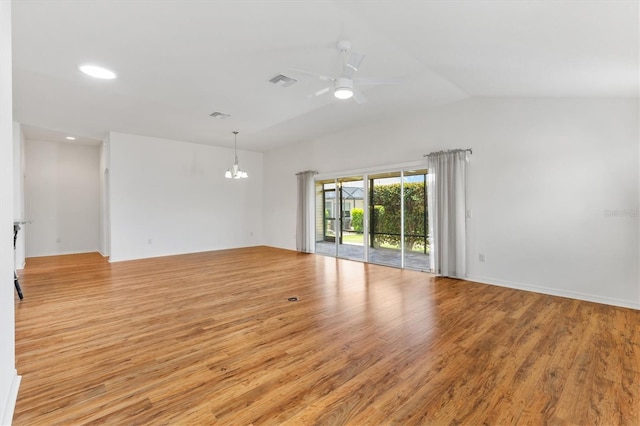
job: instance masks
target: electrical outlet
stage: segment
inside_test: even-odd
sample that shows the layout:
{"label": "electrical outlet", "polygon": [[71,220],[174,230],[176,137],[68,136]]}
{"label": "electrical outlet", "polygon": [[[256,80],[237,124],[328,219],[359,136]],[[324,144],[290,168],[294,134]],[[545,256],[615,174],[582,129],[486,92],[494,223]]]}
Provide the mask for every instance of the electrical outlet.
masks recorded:
{"label": "electrical outlet", "polygon": [[470,209],[466,210],[466,218],[472,218],[472,211],[473,210]]}
{"label": "electrical outlet", "polygon": [[152,239],[148,239],[148,244],[152,244]]}
{"label": "electrical outlet", "polygon": [[483,253],[479,253],[479,262],[485,262],[485,254]]}

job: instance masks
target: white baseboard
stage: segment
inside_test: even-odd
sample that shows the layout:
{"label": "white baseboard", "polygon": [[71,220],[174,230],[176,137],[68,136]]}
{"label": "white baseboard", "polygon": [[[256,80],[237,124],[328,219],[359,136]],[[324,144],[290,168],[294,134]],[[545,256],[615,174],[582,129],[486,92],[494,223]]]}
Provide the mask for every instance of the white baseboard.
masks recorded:
{"label": "white baseboard", "polygon": [[22,377],[16,374],[13,380],[10,388],[9,393],[4,410],[0,418],[3,426],[10,426],[12,423],[13,416],[18,394],[18,392],[21,380]]}
{"label": "white baseboard", "polygon": [[544,294],[580,300],[615,306],[640,310],[640,301],[632,301],[614,298],[605,297],[591,294],[572,291],[561,290],[535,285],[519,283],[471,275],[465,278],[465,280],[486,284],[493,285]]}
{"label": "white baseboard", "polygon": [[50,252],[46,252],[34,254],[30,254],[26,256],[27,260],[28,258],[37,257],[43,257],[58,256],[76,254],[80,254],[95,253],[99,251],[96,249],[88,249],[90,250],[68,251]]}

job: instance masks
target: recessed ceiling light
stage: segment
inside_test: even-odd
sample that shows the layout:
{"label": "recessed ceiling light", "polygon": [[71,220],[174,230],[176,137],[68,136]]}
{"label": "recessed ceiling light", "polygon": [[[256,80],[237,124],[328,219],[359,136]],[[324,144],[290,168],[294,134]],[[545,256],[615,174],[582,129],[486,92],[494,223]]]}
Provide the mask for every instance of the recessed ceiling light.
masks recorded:
{"label": "recessed ceiling light", "polygon": [[76,140],[76,138],[71,136],[67,136],[66,139],[69,140]]}
{"label": "recessed ceiling light", "polygon": [[112,71],[105,68],[93,65],[79,65],[79,70],[86,74],[95,78],[106,79],[116,79],[116,74]]}

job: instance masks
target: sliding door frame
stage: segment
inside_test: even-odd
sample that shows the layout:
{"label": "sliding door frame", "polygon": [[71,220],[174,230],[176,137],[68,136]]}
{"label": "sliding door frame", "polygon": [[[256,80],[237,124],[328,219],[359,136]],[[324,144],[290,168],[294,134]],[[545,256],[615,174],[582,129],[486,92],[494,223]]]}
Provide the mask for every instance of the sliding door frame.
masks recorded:
{"label": "sliding door frame", "polygon": [[[426,164],[423,162],[412,162],[394,165],[382,168],[375,168],[327,174],[319,174],[315,176],[316,185],[333,182],[335,187],[336,195],[334,205],[339,211],[338,214],[342,215],[342,204],[338,207],[335,203],[341,202],[342,195],[342,189],[340,185],[340,180],[356,176],[362,178],[363,186],[363,201],[364,205],[363,224],[363,259],[357,259],[367,263],[374,263],[369,260],[370,256],[370,245],[373,241],[370,237],[370,204],[371,200],[370,193],[373,188],[370,184],[370,176],[377,174],[399,172],[400,183],[401,187],[400,202],[400,215],[401,219],[400,228],[400,268],[404,270],[406,266],[405,257],[406,252],[405,243],[405,204],[404,200],[405,184],[405,172],[417,169],[426,169]],[[339,258],[339,245],[342,239],[342,218],[337,218],[334,227],[336,228],[334,257]],[[338,190],[340,190],[340,197],[338,197]],[[324,192],[323,194],[323,204],[324,202]],[[428,233],[428,229],[424,232]]]}

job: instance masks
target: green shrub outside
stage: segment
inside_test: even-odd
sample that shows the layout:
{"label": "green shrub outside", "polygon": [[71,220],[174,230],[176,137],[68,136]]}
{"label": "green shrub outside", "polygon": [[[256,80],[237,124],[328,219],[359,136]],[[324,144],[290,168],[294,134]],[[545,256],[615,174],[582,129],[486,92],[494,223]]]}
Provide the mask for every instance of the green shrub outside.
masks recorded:
{"label": "green shrub outside", "polygon": [[[401,214],[399,201],[401,193],[401,183],[395,184],[378,186],[374,187],[372,204],[374,205],[373,211],[374,231],[382,235],[375,235],[374,246],[378,247],[383,243],[399,247],[401,242],[399,235],[384,235],[385,233],[394,234],[400,234]],[[424,235],[429,223],[425,221],[425,190],[423,182],[404,183],[405,229],[407,248],[411,250],[424,245],[423,237],[415,237],[410,235]]]}
{"label": "green shrub outside", "polygon": [[364,213],[363,209],[359,208],[353,208],[351,211],[351,223],[352,227],[355,232],[362,233],[363,231],[363,225]]}

